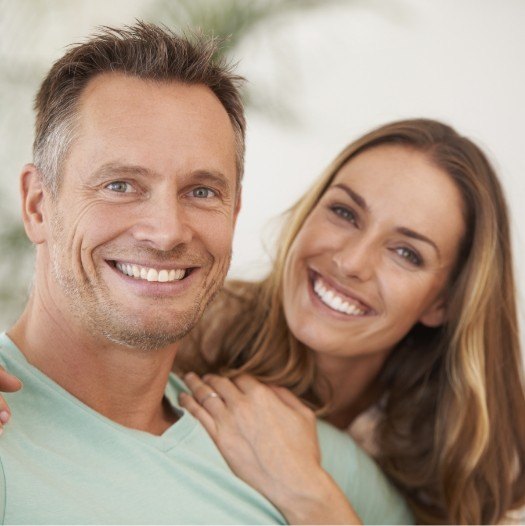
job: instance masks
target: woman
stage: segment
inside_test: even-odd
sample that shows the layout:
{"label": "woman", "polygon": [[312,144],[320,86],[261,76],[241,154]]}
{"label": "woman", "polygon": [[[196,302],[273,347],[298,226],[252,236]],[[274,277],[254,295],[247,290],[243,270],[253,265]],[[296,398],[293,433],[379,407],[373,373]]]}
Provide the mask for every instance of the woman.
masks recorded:
{"label": "woman", "polygon": [[492,168],[477,147],[448,127],[425,119],[386,124],[347,147],[306,195],[291,210],[272,272],[259,284],[232,282],[216,300],[179,356],[186,370],[209,374],[202,379],[191,373],[185,378],[195,397],[183,396],[180,403],[202,421],[235,472],[274,502],[291,522],[352,522],[358,519],[320,465],[313,413],[300,402],[298,397],[332,424],[355,433],[366,417],[374,425],[364,436],[366,445],[406,497],[420,523],[496,523],[525,500],[525,420],[525,409],[507,214],[502,191]]}
{"label": "woman", "polygon": [[[263,382],[287,387],[309,405],[321,409],[325,418],[334,425],[356,431],[366,414],[375,424],[365,437],[376,459],[409,500],[418,521],[432,523],[496,523],[525,502],[525,410],[507,208],[497,177],[481,150],[447,126],[427,119],[391,123],[371,132],[344,149],[321,178],[291,210],[272,271],[261,283],[231,283],[208,311],[186,352],[186,369],[203,373],[216,372],[234,379],[232,383],[209,375],[204,383],[192,374],[186,379],[197,400],[184,396],[181,403],[203,422],[236,473],[276,502],[283,487],[293,487],[306,477],[290,476],[289,461],[297,431],[286,434],[287,423],[300,405],[290,394],[263,388],[240,374],[249,373]],[[315,447],[309,457],[296,455],[294,468],[298,474],[314,465]],[[195,363],[195,347],[204,352],[200,365]],[[280,508],[288,508],[290,501],[284,498]]]}

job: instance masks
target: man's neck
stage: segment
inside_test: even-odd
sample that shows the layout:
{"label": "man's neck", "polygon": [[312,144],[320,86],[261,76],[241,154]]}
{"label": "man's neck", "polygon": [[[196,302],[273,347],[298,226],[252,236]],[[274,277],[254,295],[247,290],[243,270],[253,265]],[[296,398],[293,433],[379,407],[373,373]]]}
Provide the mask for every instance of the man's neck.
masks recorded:
{"label": "man's neck", "polygon": [[124,426],[160,435],[178,419],[164,398],[164,394],[169,374],[172,368],[177,348],[176,344],[159,350],[146,351],[116,344],[102,337],[90,334],[78,320],[63,320],[57,310],[46,308],[33,295],[23,314],[8,334],[31,364],[82,402],[106,417]]}

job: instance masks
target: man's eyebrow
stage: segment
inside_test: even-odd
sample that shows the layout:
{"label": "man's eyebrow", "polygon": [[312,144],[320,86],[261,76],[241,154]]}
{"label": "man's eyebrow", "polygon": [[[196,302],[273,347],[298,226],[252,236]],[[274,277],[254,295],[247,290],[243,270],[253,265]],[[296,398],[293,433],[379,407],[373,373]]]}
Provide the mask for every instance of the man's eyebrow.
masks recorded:
{"label": "man's eyebrow", "polygon": [[396,230],[403,235],[417,240],[422,241],[432,246],[435,250],[439,258],[442,258],[438,247],[435,242],[426,236],[410,229],[405,227],[400,227],[396,229]]}
{"label": "man's eyebrow", "polygon": [[333,185],[332,188],[337,188],[343,190],[359,207],[368,212],[370,211],[365,199],[363,197],[346,185],[342,183],[338,183],[340,184]]}
{"label": "man's eyebrow", "polygon": [[[109,176],[114,177],[139,176],[143,177],[156,178],[160,177],[159,173],[139,165],[129,165],[116,162],[111,162],[101,166],[94,174],[94,179],[101,179]],[[197,170],[187,175],[196,182],[207,183],[212,183],[218,187],[221,191],[225,193],[230,191],[230,184],[227,178],[221,172],[213,170]]]}
{"label": "man's eyebrow", "polygon": [[158,177],[158,173],[138,165],[130,165],[112,162],[103,165],[93,174],[96,179],[111,176],[149,176]]}
{"label": "man's eyebrow", "polygon": [[212,170],[199,170],[191,173],[191,178],[197,182],[206,183],[212,184],[218,187],[220,191],[226,194],[231,191],[231,186],[230,182],[226,176],[222,173],[218,171]]}

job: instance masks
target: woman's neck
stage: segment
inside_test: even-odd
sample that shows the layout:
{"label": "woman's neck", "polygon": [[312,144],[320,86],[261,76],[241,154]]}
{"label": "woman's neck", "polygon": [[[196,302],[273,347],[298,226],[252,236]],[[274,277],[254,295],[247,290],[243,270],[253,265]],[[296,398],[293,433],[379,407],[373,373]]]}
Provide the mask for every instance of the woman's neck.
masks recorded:
{"label": "woman's neck", "polygon": [[[329,412],[325,418],[331,424],[342,429],[347,428],[357,416],[375,403],[381,395],[382,390],[380,385],[375,381],[385,361],[387,355],[382,354],[370,356],[348,357],[331,356],[319,353],[316,356],[317,366],[330,387],[332,396]],[[321,396],[328,398],[330,393],[321,387]]]}

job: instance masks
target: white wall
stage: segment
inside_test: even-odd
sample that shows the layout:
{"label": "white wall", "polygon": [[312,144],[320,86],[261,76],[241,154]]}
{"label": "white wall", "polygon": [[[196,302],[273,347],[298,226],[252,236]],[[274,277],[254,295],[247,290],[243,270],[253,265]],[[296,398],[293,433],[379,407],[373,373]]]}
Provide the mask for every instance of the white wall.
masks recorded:
{"label": "white wall", "polygon": [[[265,258],[261,235],[270,220],[291,204],[343,146],[370,128],[390,120],[408,117],[425,116],[447,121],[478,142],[489,154],[503,179],[513,218],[515,250],[522,310],[525,287],[525,212],[524,99],[525,89],[525,2],[521,0],[347,0],[320,10],[303,12],[259,31],[254,40],[245,43],[239,57],[241,70],[255,87],[285,101],[298,117],[298,122],[287,123],[250,111],[244,201],[235,241],[231,275],[254,277],[262,274]],[[0,39],[2,58],[11,56],[41,59],[47,66],[63,52],[63,47],[87,34],[95,25],[128,23],[143,12],[149,0],[91,0],[0,0]],[[2,192],[16,204],[16,178],[20,166],[30,159],[32,89],[22,88],[1,93],[1,111],[11,110],[8,118],[0,118],[2,146]]]}

